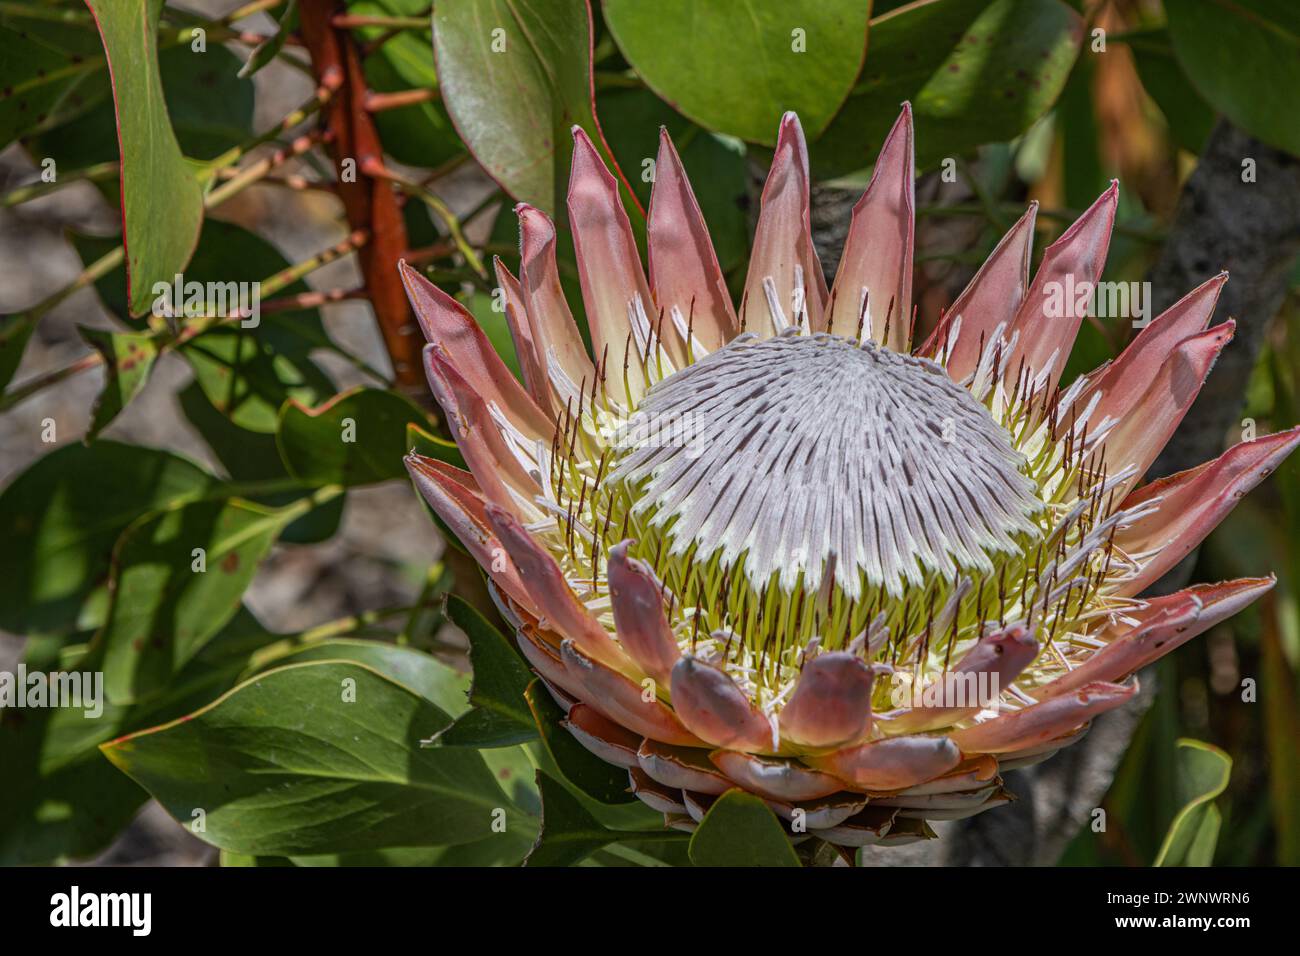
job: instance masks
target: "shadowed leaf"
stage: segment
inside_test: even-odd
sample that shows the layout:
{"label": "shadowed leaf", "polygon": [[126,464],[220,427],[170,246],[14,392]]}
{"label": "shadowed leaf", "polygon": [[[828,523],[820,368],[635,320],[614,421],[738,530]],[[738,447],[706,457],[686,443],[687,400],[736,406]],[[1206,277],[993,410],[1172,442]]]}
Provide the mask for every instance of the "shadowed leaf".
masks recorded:
{"label": "shadowed leaf", "polygon": [[73,628],[84,600],[107,580],[111,553],[119,534],[133,521],[147,513],[208,495],[222,483],[188,460],[167,452],[102,440],[89,446],[74,444],[57,449],[32,464],[0,494],[0,537],[6,544],[0,551],[0,627],[20,634],[32,630],[59,631]]}
{"label": "shadowed leaf", "polygon": [[659,831],[619,831],[608,829],[597,821],[564,786],[540,769],[537,773],[537,781],[542,800],[542,821],[537,840],[523,862],[526,867],[565,866],[576,864],[604,847],[617,842],[628,842],[636,844],[660,844],[686,841],[686,834],[666,829]]}
{"label": "shadowed leaf", "polygon": [[470,698],[472,708],[436,738],[438,745],[489,748],[510,746],[535,739],[538,733],[524,696],[532,676],[505,636],[501,634],[463,599],[449,595],[446,605],[446,616],[466,634],[470,642],[470,657],[474,675]]}
{"label": "shadowed leaf", "polygon": [[1080,16],[1059,0],[933,0],[909,5],[872,21],[870,49],[859,82],[830,126],[809,151],[815,176],[838,176],[871,165],[904,100],[911,100],[914,114],[917,168],[922,169],[984,143],[1009,139],[1024,131],[1057,100],[1078,54],[1083,31]]}
{"label": "shadowed leaf", "polygon": [[1170,827],[1155,861],[1154,866],[1211,866],[1222,817],[1213,802],[1227,787],[1232,765],[1231,757],[1218,748],[1199,741],[1183,738],[1178,741],[1178,769],[1176,777],[1180,798],[1185,802]]}
{"label": "shadowed leaf", "polygon": [[1174,51],[1192,84],[1208,103],[1251,134],[1272,145],[1300,156],[1300,123],[1296,122],[1294,102],[1288,97],[1268,92],[1300,89],[1300,6],[1275,0],[1167,0],[1164,4]]}
{"label": "shadowed leaf", "polygon": [[395,393],[372,388],[358,388],[340,394],[316,408],[308,408],[290,400],[280,411],[277,440],[284,462],[290,474],[308,484],[360,485],[405,477],[403,457],[408,450],[408,424],[432,427],[428,416],[409,400]]}

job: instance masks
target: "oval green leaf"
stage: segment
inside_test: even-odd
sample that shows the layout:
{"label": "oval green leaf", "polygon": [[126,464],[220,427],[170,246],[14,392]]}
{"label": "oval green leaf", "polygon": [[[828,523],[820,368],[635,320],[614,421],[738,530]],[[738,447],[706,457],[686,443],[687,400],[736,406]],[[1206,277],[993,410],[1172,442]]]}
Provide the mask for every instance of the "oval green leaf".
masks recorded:
{"label": "oval green leaf", "polygon": [[188,826],[201,816],[205,829],[195,835],[225,850],[256,855],[313,855],[382,848],[466,844],[493,836],[493,822],[505,813],[506,830],[531,826],[506,804],[499,786],[477,753],[463,748],[419,748],[419,740],[447,722],[446,714],[414,691],[361,664],[323,661],[282,667],[253,678],[210,705],[178,721],[107,743],[100,749],[116,765],[157,798],[174,818]]}
{"label": "oval green leaf", "polygon": [[691,839],[689,847],[690,859],[697,866],[736,867],[797,867],[801,865],[783,828],[767,805],[756,796],[734,788],[726,792],[713,803]]}
{"label": "oval green leaf", "polygon": [[1166,0],[1165,9],[1174,51],[1195,89],[1216,109],[1260,140],[1300,156],[1300,128],[1293,100],[1279,91],[1300,89],[1300,6],[1286,0]]}
{"label": "oval green leaf", "polygon": [[735,0],[729,3],[700,3],[695,0],[605,0],[605,21],[627,60],[652,90],[682,113],[705,127],[769,146],[774,145],[781,117],[787,111],[796,111],[809,138],[815,138],[824,130],[851,91],[864,59],[871,3],[861,0]]}
{"label": "oval green leaf", "polygon": [[[581,125],[622,180],[602,135],[594,112],[591,69],[591,24],[586,0],[533,0],[525,5],[508,0],[461,0],[435,5],[433,44],[442,98],[460,136],[486,171],[514,196],[562,220],[572,149],[571,126]],[[639,208],[624,181],[622,191],[630,209]]]}

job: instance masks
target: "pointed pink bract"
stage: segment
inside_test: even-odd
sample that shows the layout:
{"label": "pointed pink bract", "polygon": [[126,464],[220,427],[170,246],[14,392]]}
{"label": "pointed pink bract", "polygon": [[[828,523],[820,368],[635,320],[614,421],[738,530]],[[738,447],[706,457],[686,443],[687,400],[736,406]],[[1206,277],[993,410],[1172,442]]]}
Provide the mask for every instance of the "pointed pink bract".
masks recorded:
{"label": "pointed pink bract", "polygon": [[[828,331],[849,338],[856,337],[861,319],[862,336],[897,351],[907,350],[911,331],[912,312],[911,305],[915,206],[913,129],[910,103],[904,103],[902,112],[886,138],[876,162],[870,184],[852,212],[850,227],[835,280],[833,313]],[[867,316],[862,315],[865,294]]]}
{"label": "pointed pink bract", "polygon": [[[776,298],[787,326],[797,326],[805,314],[812,330],[824,329],[824,311],[828,295],[824,276],[811,238],[809,162],[805,140],[799,121],[792,112],[783,117],[772,164],[762,194],[761,207],[752,250],[740,315],[741,329],[765,337],[778,333],[763,282],[770,277],[774,285]],[[796,276],[802,276],[802,310],[797,317],[794,313]]]}

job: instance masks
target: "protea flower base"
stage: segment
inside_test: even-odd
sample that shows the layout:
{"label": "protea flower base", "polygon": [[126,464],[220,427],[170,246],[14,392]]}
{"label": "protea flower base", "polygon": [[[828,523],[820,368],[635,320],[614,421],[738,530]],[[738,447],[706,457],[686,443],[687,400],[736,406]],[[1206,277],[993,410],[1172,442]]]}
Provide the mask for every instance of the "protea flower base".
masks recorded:
{"label": "protea flower base", "polygon": [[736,786],[764,798],[798,841],[814,836],[843,848],[931,838],[930,821],[958,819],[1008,802],[1002,773],[1041,761],[1084,736],[1092,719],[1134,695],[1137,671],[1257,598],[1274,580],[1243,579],[1144,600],[1138,595],[1189,552],[1300,440],[1296,430],[1240,444],[1210,464],[1142,486],[1139,482],[1193,401],[1234,323],[1207,328],[1224,275],[1212,277],[1141,331],[1119,359],[1062,389],[1058,381],[1084,312],[1058,294],[1099,280],[1118,199],[1114,184],[1046,253],[1031,283],[1028,272],[1036,211],[1031,205],[924,343],[912,349],[913,170],[911,113],[906,107],[884,146],[868,190],[856,208],[835,286],[828,290],[809,235],[807,155],[797,119],[785,117],[762,204],[750,269],[738,309],[727,293],[703,220],[670,140],[663,136],[648,223],[648,282],[614,180],[578,129],[568,203],[592,347],[588,353],[559,287],[552,225],[540,211],[521,204],[521,277],[496,263],[524,382],[514,379],[460,304],[403,265],[403,278],[427,337],[427,374],[470,472],[412,454],[407,463],[420,491],[483,566],[525,656],[567,714],[567,729],[596,755],[627,769],[631,789],[675,828],[692,829],[719,795]]}

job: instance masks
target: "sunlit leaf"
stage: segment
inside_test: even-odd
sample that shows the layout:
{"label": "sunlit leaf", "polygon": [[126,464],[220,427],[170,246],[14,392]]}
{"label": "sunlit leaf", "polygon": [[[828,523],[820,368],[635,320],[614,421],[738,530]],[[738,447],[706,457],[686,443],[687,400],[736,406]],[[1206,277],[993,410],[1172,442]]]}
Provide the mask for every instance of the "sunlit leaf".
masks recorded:
{"label": "sunlit leaf", "polygon": [[[593,110],[591,71],[591,28],[586,0],[463,0],[435,5],[433,42],[442,98],[464,142],[491,176],[515,197],[562,219],[572,148],[571,126],[581,126],[610,162]],[[625,198],[635,205],[625,185]]]}
{"label": "sunlit leaf", "polygon": [[0,537],[6,544],[0,551],[0,627],[20,634],[32,630],[60,631],[73,628],[86,597],[107,580],[112,549],[123,529],[143,514],[197,499],[219,487],[220,481],[186,459],[163,451],[102,440],[88,446],[78,443],[59,448],[35,462],[0,494]]}
{"label": "sunlit leaf", "polygon": [[800,863],[782,827],[771,810],[758,797],[740,790],[730,790],[717,799],[709,809],[690,841],[690,858],[696,866],[761,866],[798,867]]}
{"label": "sunlit leaf", "polygon": [[154,283],[169,282],[185,267],[195,247],[203,220],[203,199],[199,182],[182,154],[165,107],[157,54],[157,23],[163,0],[87,0],[99,27],[112,76],[122,159],[122,215],[127,256],[130,314],[138,316],[148,311],[155,298]]}
{"label": "sunlit leaf", "polygon": [[648,86],[683,114],[707,128],[773,146],[782,114],[797,111],[807,135],[813,139],[826,127],[853,87],[866,51],[870,3],[865,0],[786,0],[776,3],[753,0],[706,4],[690,0],[605,0],[604,17],[624,56]]}
{"label": "sunlit leaf", "polygon": [[107,743],[101,748],[113,763],[152,793],[176,819],[189,824],[201,809],[206,825],[200,837],[221,848],[256,855],[306,855],[392,847],[471,843],[492,836],[494,819],[508,822],[515,812],[505,806],[501,791],[476,752],[463,748],[419,748],[418,740],[447,722],[447,715],[416,692],[363,665],[331,660],[280,667],[252,679],[187,718]]}
{"label": "sunlit leaf", "polygon": [[87,434],[87,440],[93,440],[126,406],[145,386],[160,350],[150,333],[121,333],[85,328],[81,328],[81,334],[104,359],[105,383],[94,407],[91,425]]}
{"label": "sunlit leaf", "polygon": [[196,502],[141,520],[127,529],[114,550],[110,609],[104,626],[95,639],[103,645],[105,682],[110,699],[124,703],[158,692],[234,615],[257,568],[282,530],[299,511],[291,509],[274,510],[237,500]]}

